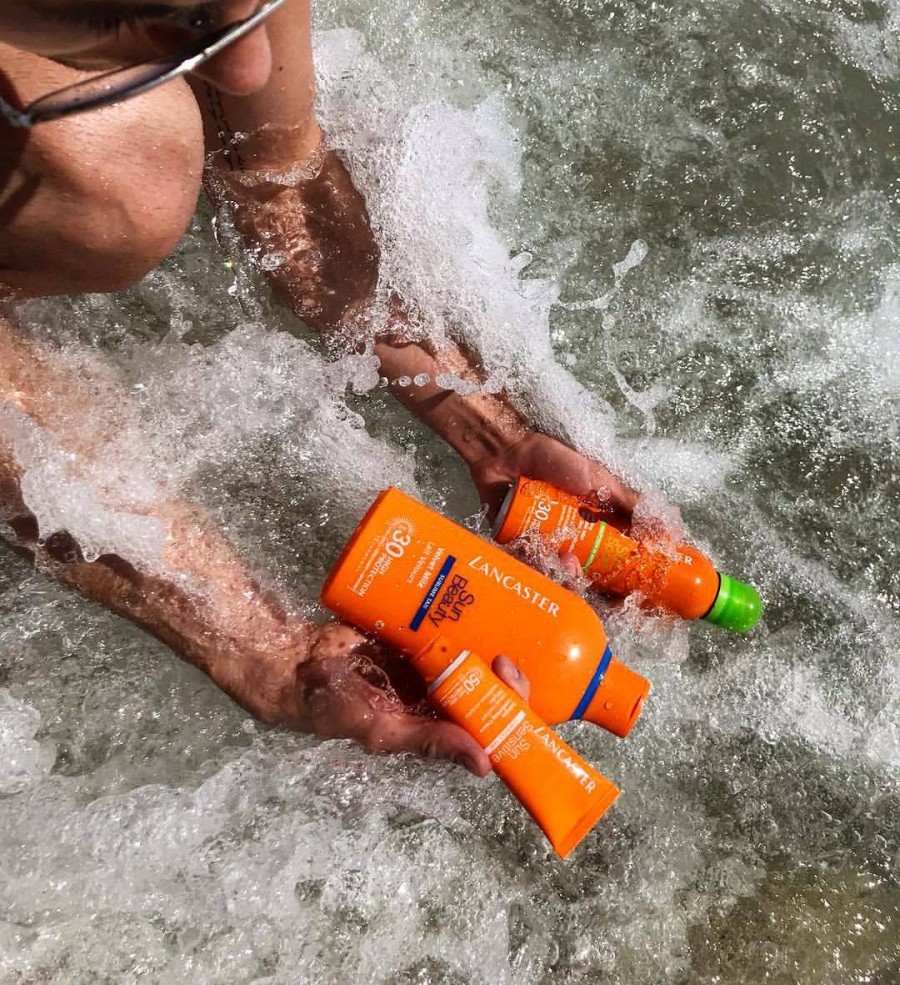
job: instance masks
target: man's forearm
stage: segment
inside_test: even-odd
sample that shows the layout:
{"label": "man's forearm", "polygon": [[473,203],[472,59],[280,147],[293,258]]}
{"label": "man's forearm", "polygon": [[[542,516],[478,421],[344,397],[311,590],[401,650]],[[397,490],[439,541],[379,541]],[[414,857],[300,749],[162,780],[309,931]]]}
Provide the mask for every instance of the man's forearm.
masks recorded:
{"label": "man's forearm", "polygon": [[[162,535],[162,555],[153,561],[109,552],[92,562],[85,561],[78,541],[66,529],[41,529],[22,492],[24,468],[16,449],[16,432],[24,421],[41,429],[45,444],[54,444],[80,464],[104,459],[108,431],[115,431],[121,402],[107,389],[75,379],[38,348],[16,337],[0,314],[0,525],[16,549],[35,558],[40,567],[67,585],[147,629],[205,672],[254,715],[269,721],[281,720],[284,712],[283,689],[293,685],[294,670],[314,642],[315,628],[287,618],[278,605],[261,592],[229,545],[197,511],[162,495],[156,503],[141,507],[141,520],[156,520]],[[112,510],[128,511],[118,504],[105,504]]]}
{"label": "man's forearm", "polygon": [[[373,235],[363,199],[335,152],[320,148],[314,160],[307,162],[305,171],[283,173],[242,171],[237,174],[217,164],[208,170],[207,186],[214,201],[231,204],[237,227],[256,254],[276,291],[302,320],[324,336],[337,337],[345,346],[372,340],[391,392],[418,418],[448,442],[471,465],[510,446],[530,429],[502,394],[490,394],[480,389],[483,379],[475,360],[449,339],[437,345],[428,340],[410,338],[405,313],[397,300],[384,324],[373,328],[371,317],[378,278],[379,251]],[[466,395],[436,382],[444,374],[473,387]]]}
{"label": "man's forearm", "polygon": [[288,621],[283,612],[254,584],[228,546],[218,538],[209,525],[180,508],[169,507],[160,518],[166,529],[165,562],[172,567],[164,573],[108,552],[90,563],[84,559],[78,541],[65,530],[42,531],[21,496],[19,469],[9,451],[0,440],[0,521],[10,542],[20,552],[35,559],[41,569],[65,585],[144,628],[202,670],[243,707],[264,722],[289,724],[289,699],[299,664],[305,659],[315,639],[315,627]]}

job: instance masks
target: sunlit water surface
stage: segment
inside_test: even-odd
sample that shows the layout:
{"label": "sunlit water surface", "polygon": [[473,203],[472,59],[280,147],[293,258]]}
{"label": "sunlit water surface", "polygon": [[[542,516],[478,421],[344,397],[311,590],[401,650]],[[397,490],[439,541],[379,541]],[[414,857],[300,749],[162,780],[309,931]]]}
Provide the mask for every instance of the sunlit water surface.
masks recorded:
{"label": "sunlit water surface", "polygon": [[[385,253],[382,288],[413,298],[435,331],[461,331],[480,348],[494,385],[504,384],[538,421],[617,466],[641,487],[682,505],[688,533],[726,569],[758,585],[767,603],[763,625],[746,639],[606,607],[601,610],[620,656],[653,679],[653,698],[626,742],[584,725],[563,732],[625,792],[569,863],[560,863],[498,782],[479,782],[452,766],[364,754],[353,746],[260,730],[198,673],[136,629],[69,595],[0,547],[0,979],[4,982],[510,983],[897,985],[900,980],[900,732],[898,437],[900,278],[900,7],[894,0],[472,3],[465,1],[316,4],[323,118],[367,194]],[[309,607],[328,564],[375,491],[392,481],[461,519],[478,513],[463,467],[386,399],[370,359],[322,351],[270,298],[251,262],[227,266],[203,208],[179,252],[130,293],[31,307],[32,328],[76,359],[113,365],[135,401],[135,429],[154,461],[145,474],[130,460],[136,442],[123,435],[121,469],[132,483],[164,478],[204,503],[268,583]],[[90,549],[117,540],[137,555],[148,548],[127,516],[99,529],[65,502]],[[51,481],[34,484],[32,507],[46,519],[58,508]]]}

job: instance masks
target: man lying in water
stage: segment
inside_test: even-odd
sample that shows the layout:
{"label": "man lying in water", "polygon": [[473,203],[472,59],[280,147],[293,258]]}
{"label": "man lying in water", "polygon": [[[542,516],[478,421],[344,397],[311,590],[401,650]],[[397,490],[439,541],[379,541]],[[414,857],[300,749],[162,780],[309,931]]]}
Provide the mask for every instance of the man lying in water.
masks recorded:
{"label": "man lying in water", "polygon": [[[221,534],[186,504],[162,500],[150,511],[166,529],[165,565],[154,570],[109,553],[88,564],[69,532],[38,530],[20,481],[29,468],[16,449],[24,429],[37,427],[76,461],[103,461],[104,445],[124,410],[109,384],[74,375],[14,329],[15,299],[124,289],[150,271],[175,247],[191,219],[202,183],[216,205],[227,201],[248,246],[285,258],[269,275],[273,288],[305,323],[321,333],[363,336],[377,281],[378,253],[362,200],[335,153],[327,148],[316,119],[308,0],[228,0],[199,4],[180,0],[0,0],[0,519],[11,542],[63,582],[148,629],[201,669],[259,719],[327,737],[350,737],[373,749],[453,758],[481,776],[490,768],[482,749],[458,726],[424,717],[381,686],[376,664],[400,674],[400,660],[340,623],[318,626],[288,617],[275,600],[261,593]],[[529,426],[503,397],[480,393],[468,398],[437,387],[393,385],[395,397],[464,457],[482,500],[495,509],[503,489],[520,473],[548,479],[577,493],[605,489],[611,505],[628,515],[637,495],[603,468]],[[392,322],[375,340],[382,373],[390,380],[451,372],[477,381],[477,369],[460,349],[409,340],[399,304]],[[523,693],[528,687],[511,663],[500,658],[496,670]],[[72,421],[96,420],[87,431]],[[98,75],[137,66],[95,82]]]}

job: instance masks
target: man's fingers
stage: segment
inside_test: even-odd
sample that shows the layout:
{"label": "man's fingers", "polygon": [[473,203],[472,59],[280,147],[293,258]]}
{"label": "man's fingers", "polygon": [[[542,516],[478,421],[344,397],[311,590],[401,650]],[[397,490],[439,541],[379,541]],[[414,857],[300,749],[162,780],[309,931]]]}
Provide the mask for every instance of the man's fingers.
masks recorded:
{"label": "man's fingers", "polygon": [[565,551],[558,555],[562,566],[565,572],[569,577],[573,583],[584,582],[584,573],[580,562],[577,556],[573,552]]}
{"label": "man's fingers", "polygon": [[565,460],[570,464],[571,468],[560,467],[559,462],[554,462],[552,470],[547,470],[540,478],[545,478],[553,484],[575,495],[595,499],[600,509],[623,514],[626,519],[630,517],[640,498],[640,493],[632,488],[602,465],[585,457],[567,446]]}
{"label": "man's fingers", "polygon": [[595,496],[599,506],[604,509],[622,513],[626,518],[630,517],[640,498],[640,493],[633,489],[606,469],[596,463],[590,463],[588,482],[589,486],[587,490],[583,488],[578,489],[572,488],[568,490],[582,496],[586,494]]}
{"label": "man's fingers", "polygon": [[531,687],[530,682],[521,670],[507,657],[502,655],[495,658],[492,664],[492,670],[501,680],[518,693],[526,702],[529,700]]}
{"label": "man's fingers", "polygon": [[606,485],[609,490],[610,501],[616,509],[630,517],[634,510],[640,498],[640,493],[633,489],[617,478],[607,473]]}
{"label": "man's fingers", "polygon": [[325,738],[351,738],[373,752],[409,752],[428,758],[446,758],[458,763],[477,776],[484,777],[491,769],[489,757],[473,738],[462,728],[450,722],[429,718],[405,709],[400,701],[369,681],[339,646],[337,655],[328,654],[306,662],[298,679],[299,690],[302,695],[302,716],[298,716],[297,727]]}
{"label": "man's fingers", "polygon": [[[451,722],[425,719],[410,713],[387,711],[376,714],[363,728],[360,739],[365,746],[373,751],[412,752],[427,758],[446,758],[459,764],[481,778],[491,770],[490,760],[482,748],[465,730]],[[508,657],[498,656],[492,663],[494,673],[527,702],[530,695],[530,681]]]}
{"label": "man's fingers", "polygon": [[411,752],[426,758],[439,758],[448,759],[461,765],[478,777],[484,777],[491,769],[490,761],[486,753],[465,730],[451,722],[425,719],[411,714],[388,713],[376,716],[366,728],[360,740],[365,747],[373,751],[398,752]]}

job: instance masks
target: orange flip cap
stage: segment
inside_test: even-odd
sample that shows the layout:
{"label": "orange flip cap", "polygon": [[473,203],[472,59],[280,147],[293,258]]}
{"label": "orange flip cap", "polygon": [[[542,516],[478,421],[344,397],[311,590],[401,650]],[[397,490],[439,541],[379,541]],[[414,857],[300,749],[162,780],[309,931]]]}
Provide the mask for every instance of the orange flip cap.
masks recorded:
{"label": "orange flip cap", "polygon": [[508,657],[528,676],[532,685],[531,705],[542,720],[550,724],[585,718],[624,738],[637,719],[650,688],[649,682],[613,657],[601,621],[585,601],[487,541],[391,487],[379,495],[355,531],[326,580],[322,592],[323,604],[346,620],[370,632],[410,656],[423,652],[439,635],[453,647],[475,650],[489,660],[502,653]]}

